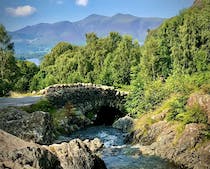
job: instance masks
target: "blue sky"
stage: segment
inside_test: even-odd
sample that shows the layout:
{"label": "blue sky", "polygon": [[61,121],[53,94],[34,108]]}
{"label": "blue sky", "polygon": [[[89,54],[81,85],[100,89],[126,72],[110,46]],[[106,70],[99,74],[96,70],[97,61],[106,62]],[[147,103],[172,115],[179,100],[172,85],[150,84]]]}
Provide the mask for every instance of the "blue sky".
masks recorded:
{"label": "blue sky", "polygon": [[0,0],[0,22],[5,26],[7,30],[11,31],[16,30],[25,26],[40,23],[52,23],[65,20],[72,21],[77,21],[82,19],[92,14],[97,14],[109,16],[112,16],[118,13],[130,14],[141,17],[159,17],[168,18],[177,15],[179,11],[192,5],[194,0]]}

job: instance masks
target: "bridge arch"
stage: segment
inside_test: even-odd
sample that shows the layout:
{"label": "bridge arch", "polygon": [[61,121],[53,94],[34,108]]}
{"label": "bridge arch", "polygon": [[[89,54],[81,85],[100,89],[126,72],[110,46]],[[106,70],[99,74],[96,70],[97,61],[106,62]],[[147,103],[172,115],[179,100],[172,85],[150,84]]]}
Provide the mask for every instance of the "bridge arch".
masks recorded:
{"label": "bridge arch", "polygon": [[124,106],[125,102],[125,98],[127,95],[127,93],[118,91],[113,87],[109,87],[109,86],[90,84],[78,83],[76,84],[58,84],[50,86],[43,90],[42,91],[42,92],[49,101],[54,105],[59,108],[65,106],[67,103],[72,105],[77,111],[79,111],[85,115],[86,115],[91,112],[95,115],[95,119],[92,121],[95,121],[95,124],[111,124],[117,118],[121,117],[125,114],[125,110]]}

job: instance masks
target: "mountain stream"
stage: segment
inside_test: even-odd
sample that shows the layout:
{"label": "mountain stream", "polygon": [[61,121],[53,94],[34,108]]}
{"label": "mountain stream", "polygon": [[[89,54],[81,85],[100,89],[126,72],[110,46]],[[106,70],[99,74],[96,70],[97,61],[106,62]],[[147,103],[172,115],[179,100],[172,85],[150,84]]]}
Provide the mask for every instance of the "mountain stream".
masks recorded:
{"label": "mountain stream", "polygon": [[81,140],[99,138],[104,144],[104,148],[99,152],[99,156],[103,159],[108,169],[178,169],[180,168],[167,161],[155,156],[150,156],[142,155],[139,150],[137,146],[133,146],[128,144],[125,144],[125,138],[126,134],[121,131],[117,129],[115,129],[110,126],[93,126],[81,130],[76,132],[73,134],[67,137],[62,136],[58,139],[61,141],[68,141],[75,138],[80,138]]}

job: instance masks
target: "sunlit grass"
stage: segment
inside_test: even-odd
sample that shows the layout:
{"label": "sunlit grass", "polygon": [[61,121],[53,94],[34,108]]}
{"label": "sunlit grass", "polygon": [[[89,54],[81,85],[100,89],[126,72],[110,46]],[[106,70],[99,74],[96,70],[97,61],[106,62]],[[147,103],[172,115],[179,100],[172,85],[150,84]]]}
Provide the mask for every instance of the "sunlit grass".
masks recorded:
{"label": "sunlit grass", "polygon": [[12,92],[14,91],[10,92],[10,97],[13,98],[18,98],[30,96],[34,96],[41,95],[39,93],[35,93],[31,92],[33,93],[29,92]]}

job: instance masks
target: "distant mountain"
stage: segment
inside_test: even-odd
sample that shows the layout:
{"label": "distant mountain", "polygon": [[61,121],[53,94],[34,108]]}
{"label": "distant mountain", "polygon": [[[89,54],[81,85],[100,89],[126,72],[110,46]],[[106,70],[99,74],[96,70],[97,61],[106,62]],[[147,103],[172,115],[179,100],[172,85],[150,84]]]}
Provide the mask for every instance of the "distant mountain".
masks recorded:
{"label": "distant mountain", "polygon": [[105,36],[109,34],[109,32],[116,31],[122,34],[127,34],[131,35],[134,39],[138,39],[142,44],[146,36],[148,29],[153,29],[159,26],[163,22],[164,18],[147,18],[137,17],[132,15],[126,14],[117,14],[111,17],[93,14],[87,17],[82,20],[75,22],[64,21],[51,24],[47,23],[41,23],[36,25],[30,26],[25,27],[21,29],[10,33],[15,44],[16,53],[18,58],[22,57],[29,58],[34,58],[41,57],[53,47],[57,43],[61,41],[65,41],[69,42],[73,44],[78,44],[80,45],[85,43],[85,34],[89,32],[95,32],[99,36]]}

